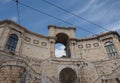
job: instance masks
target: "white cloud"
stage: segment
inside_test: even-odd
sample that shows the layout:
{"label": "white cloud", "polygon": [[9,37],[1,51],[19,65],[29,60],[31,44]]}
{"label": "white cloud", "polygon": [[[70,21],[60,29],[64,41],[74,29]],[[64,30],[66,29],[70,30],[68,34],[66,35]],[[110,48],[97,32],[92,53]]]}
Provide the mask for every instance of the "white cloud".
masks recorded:
{"label": "white cloud", "polygon": [[[81,13],[83,13],[89,9],[91,5],[92,6],[94,4],[95,0],[90,0],[84,7],[83,5],[83,9],[79,9],[72,12],[75,14],[78,15]],[[73,15],[69,15],[63,19],[67,20],[74,17]],[[81,8],[81,4],[80,7]],[[75,3],[74,4],[75,6]]]}
{"label": "white cloud", "polygon": [[[84,12],[82,13],[85,13],[84,16],[80,16],[84,18],[84,17],[89,20],[92,21],[92,22],[104,27],[105,28],[109,29],[110,30],[120,30],[120,21],[115,21],[115,20],[120,18],[118,18],[120,14],[120,12],[115,5],[119,4],[115,2],[111,4],[113,5],[112,6],[110,5],[105,5],[108,4],[109,0],[105,0],[107,1],[100,1],[102,2],[98,4],[98,3],[94,1],[92,3],[92,1],[88,3],[88,5],[89,7],[86,6],[86,8],[84,8]],[[79,23],[80,25],[85,24],[87,23],[88,25],[88,23],[84,21],[85,22],[80,22],[82,23],[77,22],[73,24],[78,24]],[[73,12],[77,14],[78,14],[78,15],[82,12],[78,10],[78,11]],[[102,32],[102,29],[101,30]]]}
{"label": "white cloud", "polygon": [[15,16],[11,17],[10,19],[16,22],[18,21],[18,18]]}
{"label": "white cloud", "polygon": [[[84,7],[83,5],[83,9],[80,9],[73,11],[73,13],[79,16],[84,18],[84,16],[86,20],[87,19],[93,22],[99,21],[100,20],[105,21],[108,19],[104,20],[103,20],[106,16],[107,18],[107,14],[108,16],[106,9],[107,11],[106,7],[104,10],[104,7],[107,3],[108,1],[107,0],[103,2],[102,2],[99,4],[98,5],[96,0],[90,0]],[[81,23],[78,22],[78,20],[75,24],[74,22],[75,25],[80,24],[82,24],[82,20],[84,24],[85,23],[89,23],[87,22],[82,19]],[[74,17],[74,16],[69,15],[69,16],[66,17],[66,21],[67,20]],[[82,13],[85,15],[83,16],[79,15]],[[111,19],[110,17],[109,19]]]}
{"label": "white cloud", "polygon": [[87,3],[89,4],[86,4],[83,8],[83,9],[75,11],[76,14],[79,14],[84,12],[88,10],[90,7],[91,6],[94,4],[95,0],[89,0],[91,1]]}
{"label": "white cloud", "polygon": [[62,45],[58,47],[55,49],[55,55],[56,57],[60,57],[67,54],[65,53],[64,49],[66,48]]}

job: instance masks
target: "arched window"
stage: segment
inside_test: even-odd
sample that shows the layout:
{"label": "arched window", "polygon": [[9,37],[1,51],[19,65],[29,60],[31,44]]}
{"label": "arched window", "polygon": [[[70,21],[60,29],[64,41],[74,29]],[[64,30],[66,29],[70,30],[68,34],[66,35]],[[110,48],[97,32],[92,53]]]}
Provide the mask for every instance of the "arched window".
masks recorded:
{"label": "arched window", "polygon": [[11,51],[15,51],[18,40],[18,36],[15,34],[11,34],[8,39],[7,44],[6,42],[6,47],[5,48]]}
{"label": "arched window", "polygon": [[55,55],[56,57],[67,58],[71,58],[70,48],[68,44],[69,36],[67,34],[63,33],[59,33],[56,35],[57,41],[56,39],[55,51]]}
{"label": "arched window", "polygon": [[106,42],[105,45],[106,50],[109,56],[112,57],[117,56],[117,52],[112,42],[108,41],[110,42]]}

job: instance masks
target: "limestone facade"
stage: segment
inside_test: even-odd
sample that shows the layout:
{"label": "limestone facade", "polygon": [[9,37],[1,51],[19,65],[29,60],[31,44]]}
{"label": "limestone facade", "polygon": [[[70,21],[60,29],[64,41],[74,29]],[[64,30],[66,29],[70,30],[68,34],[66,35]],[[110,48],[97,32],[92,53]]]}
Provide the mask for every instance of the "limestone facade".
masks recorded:
{"label": "limestone facade", "polygon": [[[79,38],[79,39],[75,37],[75,33],[76,29],[72,27],[66,27],[68,28],[49,25],[48,28],[49,34],[50,35],[46,36],[32,32],[28,30],[20,25],[12,21],[8,20],[3,20],[5,21],[0,21],[0,83],[120,83],[120,36],[117,32],[113,31],[111,31],[97,35],[87,38]],[[57,43],[61,43],[65,45],[66,49],[66,57],[58,58],[55,55],[55,44]],[[15,42],[13,41],[16,40]]]}

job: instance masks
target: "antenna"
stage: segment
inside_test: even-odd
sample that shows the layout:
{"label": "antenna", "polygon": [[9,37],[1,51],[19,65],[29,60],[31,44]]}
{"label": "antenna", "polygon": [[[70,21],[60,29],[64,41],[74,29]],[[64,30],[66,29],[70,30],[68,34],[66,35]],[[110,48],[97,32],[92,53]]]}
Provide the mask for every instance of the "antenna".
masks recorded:
{"label": "antenna", "polygon": [[20,21],[20,17],[19,13],[18,2],[20,1],[16,0],[16,4],[17,10],[18,21],[19,25],[21,22]]}

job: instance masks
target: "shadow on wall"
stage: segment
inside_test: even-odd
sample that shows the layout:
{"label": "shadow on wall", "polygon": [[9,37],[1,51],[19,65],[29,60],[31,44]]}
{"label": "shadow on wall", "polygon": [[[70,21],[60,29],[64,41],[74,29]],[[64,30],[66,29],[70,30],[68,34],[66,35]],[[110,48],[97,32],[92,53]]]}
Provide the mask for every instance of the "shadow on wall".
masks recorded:
{"label": "shadow on wall", "polygon": [[120,83],[120,82],[119,78],[114,79],[118,82],[116,83]]}

